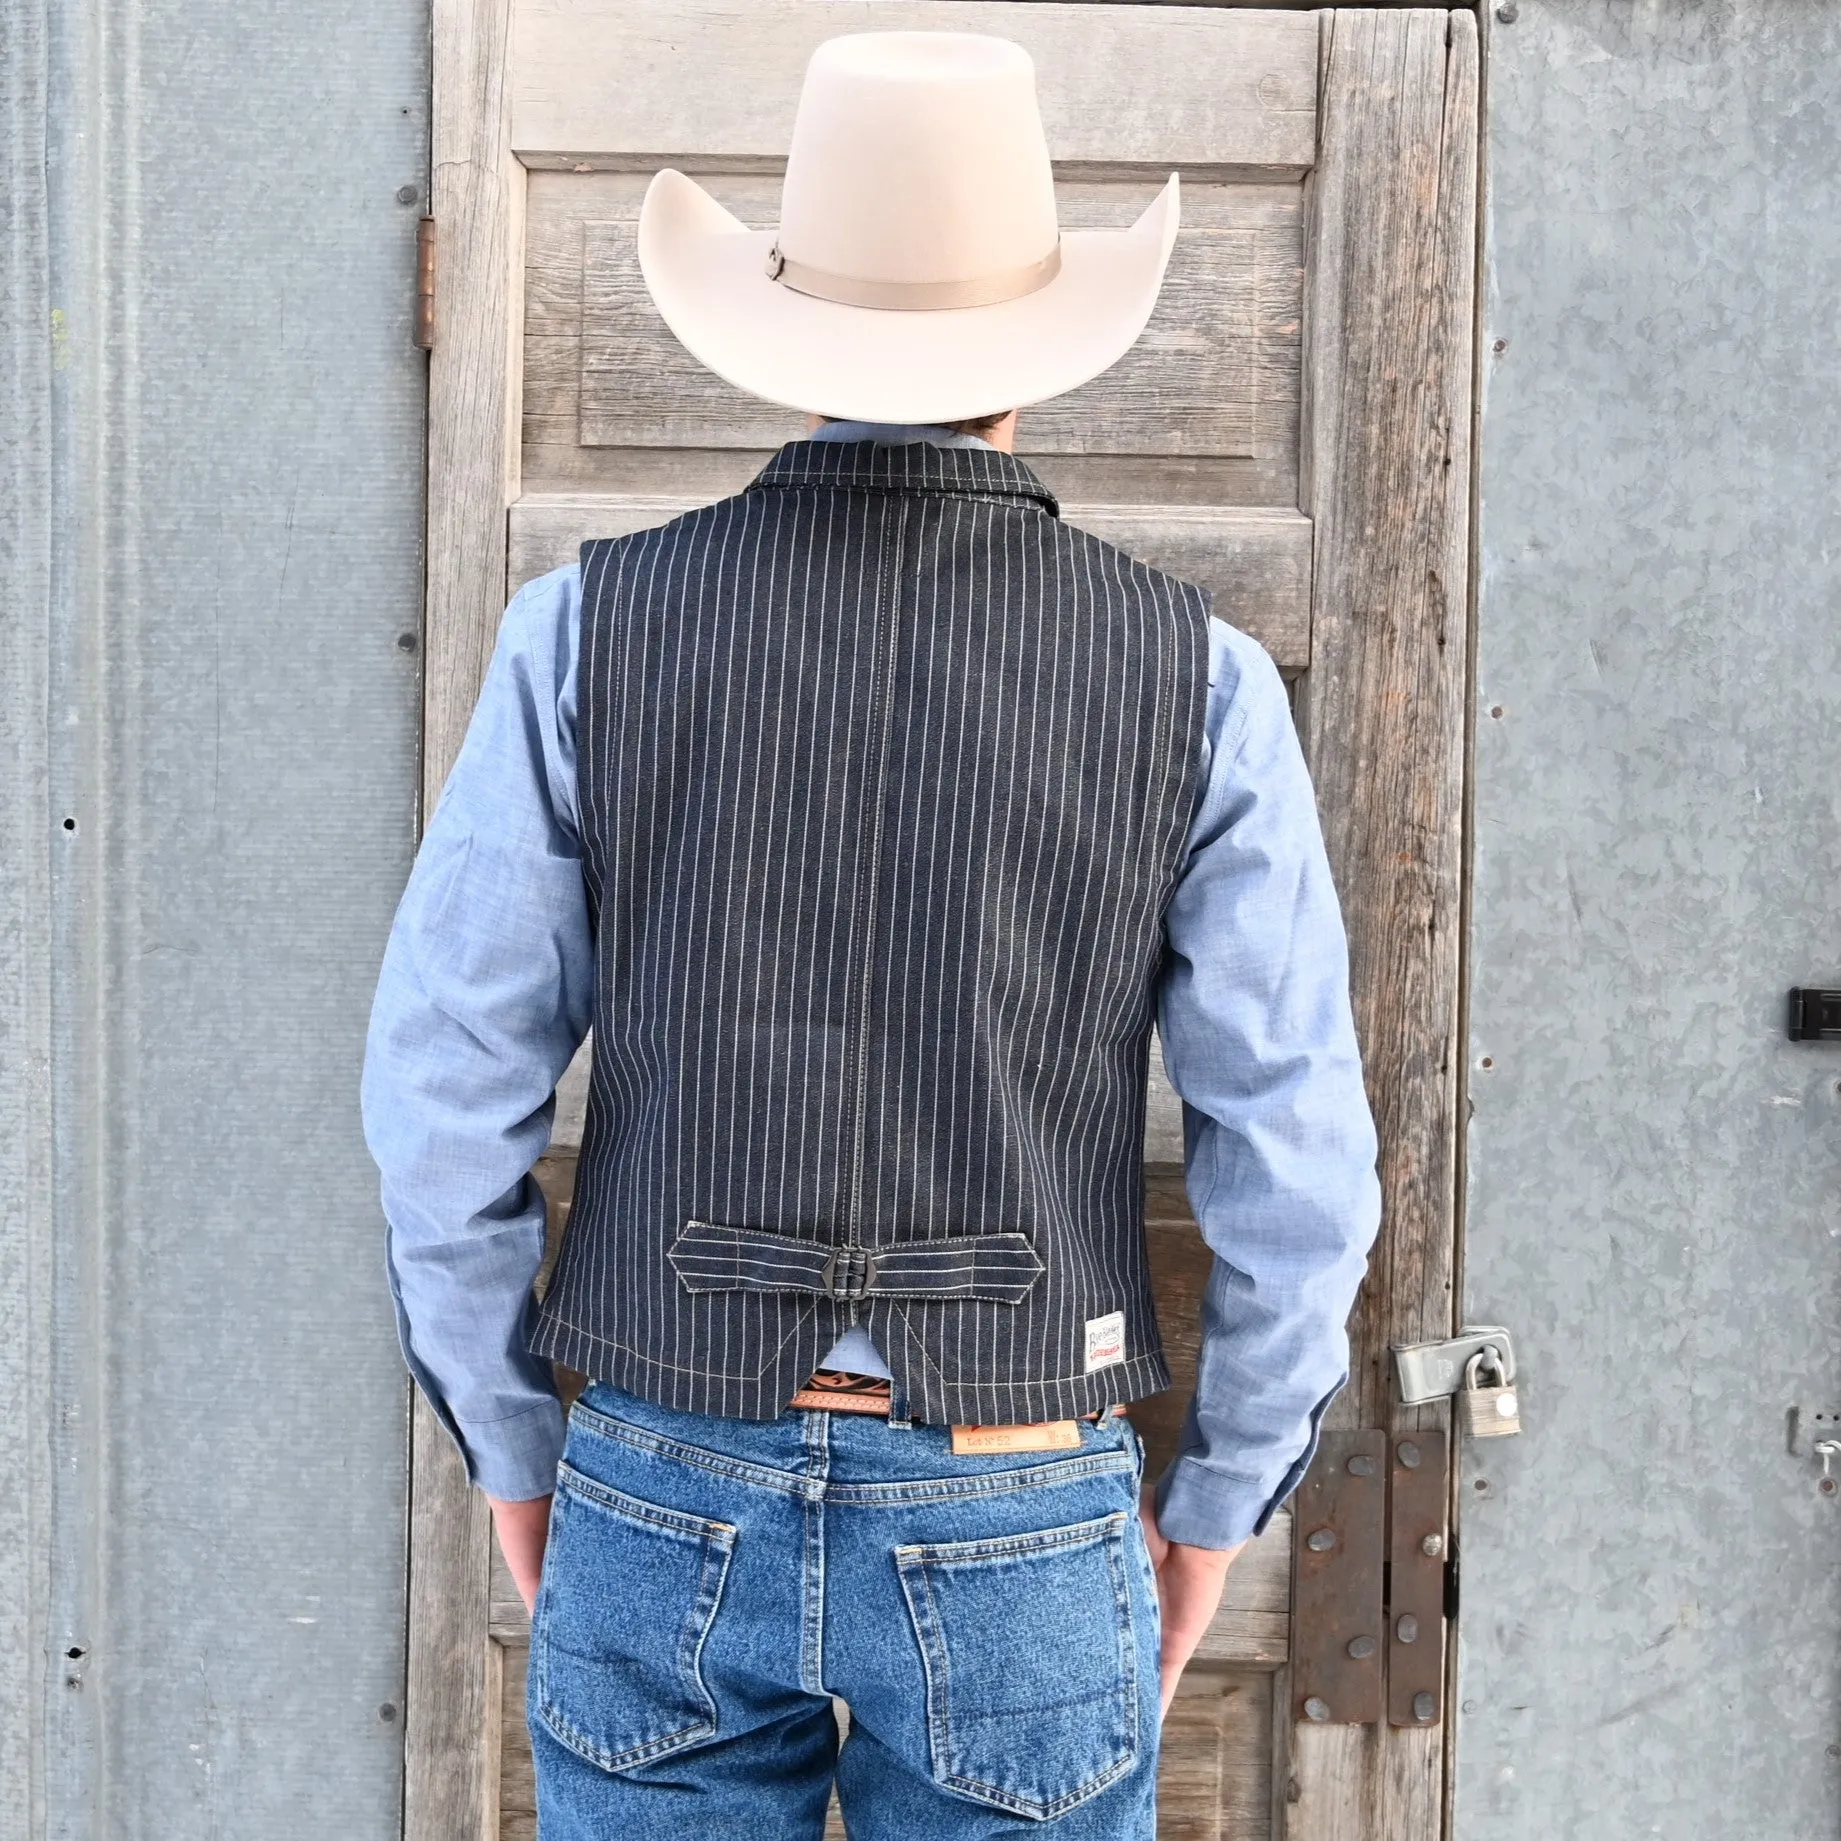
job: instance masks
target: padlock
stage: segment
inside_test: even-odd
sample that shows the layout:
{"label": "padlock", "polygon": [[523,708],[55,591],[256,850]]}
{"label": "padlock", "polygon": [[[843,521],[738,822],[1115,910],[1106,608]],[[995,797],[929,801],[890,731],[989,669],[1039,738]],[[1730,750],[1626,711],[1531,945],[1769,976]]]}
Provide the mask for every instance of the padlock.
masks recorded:
{"label": "padlock", "polygon": [[1474,1354],[1465,1366],[1463,1386],[1456,1396],[1459,1429],[1468,1437],[1481,1438],[1520,1434],[1519,1401],[1493,1345]]}

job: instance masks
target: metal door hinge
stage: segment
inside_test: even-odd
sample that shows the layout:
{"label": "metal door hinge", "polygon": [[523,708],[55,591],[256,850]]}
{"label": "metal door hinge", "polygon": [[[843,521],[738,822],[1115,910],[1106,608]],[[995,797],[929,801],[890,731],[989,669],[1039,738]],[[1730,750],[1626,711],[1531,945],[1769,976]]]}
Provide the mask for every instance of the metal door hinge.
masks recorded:
{"label": "metal door hinge", "polygon": [[1327,1434],[1296,1499],[1296,1604],[1293,1679],[1293,1717],[1310,1723],[1432,1725],[1442,1717],[1450,1538],[1446,1517],[1449,1482],[1447,1435],[1442,1429],[1394,1435],[1373,1431]]}
{"label": "metal door hinge", "polygon": [[421,349],[432,350],[435,344],[435,286],[436,224],[432,215],[419,218],[417,236],[416,286],[413,329],[414,344]]}

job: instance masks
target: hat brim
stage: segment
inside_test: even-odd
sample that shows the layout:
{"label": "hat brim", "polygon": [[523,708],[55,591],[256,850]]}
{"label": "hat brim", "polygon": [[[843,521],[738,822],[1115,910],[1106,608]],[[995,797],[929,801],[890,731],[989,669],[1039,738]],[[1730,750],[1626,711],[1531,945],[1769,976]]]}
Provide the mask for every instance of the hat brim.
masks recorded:
{"label": "hat brim", "polygon": [[1014,300],[971,308],[895,310],[844,305],[803,294],[766,276],[774,232],[750,230],[686,175],[669,168],[656,174],[642,203],[637,250],[644,280],[663,319],[688,351],[715,374],[759,398],[832,417],[890,422],[949,422],[1043,401],[1083,384],[1113,365],[1134,343],[1153,311],[1179,221],[1178,179],[1174,174],[1130,229],[1064,231],[1059,272],[1047,285]]}

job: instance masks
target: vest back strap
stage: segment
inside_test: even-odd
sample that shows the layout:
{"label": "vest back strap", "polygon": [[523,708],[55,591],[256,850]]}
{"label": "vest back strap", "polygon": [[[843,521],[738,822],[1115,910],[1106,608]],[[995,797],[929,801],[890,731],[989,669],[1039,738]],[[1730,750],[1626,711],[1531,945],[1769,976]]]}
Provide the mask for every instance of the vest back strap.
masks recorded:
{"label": "vest back strap", "polygon": [[1022,1233],[995,1233],[881,1247],[835,1246],[754,1229],[690,1220],[669,1250],[669,1259],[685,1289],[693,1293],[735,1290],[809,1292],[841,1300],[897,1295],[941,1299],[973,1299],[1020,1304],[1045,1267]]}

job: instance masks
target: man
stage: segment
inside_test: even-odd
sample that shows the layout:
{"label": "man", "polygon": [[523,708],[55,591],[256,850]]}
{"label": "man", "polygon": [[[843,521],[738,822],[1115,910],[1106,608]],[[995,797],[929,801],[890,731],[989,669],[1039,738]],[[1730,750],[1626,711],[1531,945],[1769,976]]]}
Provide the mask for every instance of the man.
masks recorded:
{"label": "man", "polygon": [[[1159,1712],[1218,1604],[1228,1563],[1297,1482],[1347,1365],[1343,1325],[1377,1220],[1374,1145],[1347,1002],[1345,943],[1282,682],[1261,650],[1208,614],[1206,596],[1061,523],[1053,496],[1014,455],[1015,410],[1093,378],[1132,344],[1153,308],[1177,224],[1175,178],[1128,231],[1059,233],[1029,59],[1004,40],[894,32],[831,40],[809,65],[774,236],[749,232],[682,174],[656,176],[639,225],[640,264],[660,313],[694,355],[744,390],[810,411],[813,438],[784,447],[745,492],[653,531],[598,543],[512,600],[470,733],[427,832],[386,953],[366,1066],[366,1131],[380,1167],[405,1355],[490,1499],[505,1559],[534,1613],[529,1704],[544,1838],[818,1836],[832,1783],[856,1841],[1039,1835],[1151,1837]],[[1214,1253],[1198,1385],[1179,1458],[1140,1502],[1142,1450],[1121,1405],[1168,1385],[1145,1265],[1140,1156],[1152,1022],[1185,1109],[1188,1188]],[[528,1173],[548,1138],[555,1081],[592,1024],[594,1070],[576,1201],[553,1277],[535,1305],[545,1212]],[[565,1428],[548,1360],[592,1377]],[[830,1697],[853,1714],[840,1752]]]}

